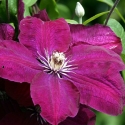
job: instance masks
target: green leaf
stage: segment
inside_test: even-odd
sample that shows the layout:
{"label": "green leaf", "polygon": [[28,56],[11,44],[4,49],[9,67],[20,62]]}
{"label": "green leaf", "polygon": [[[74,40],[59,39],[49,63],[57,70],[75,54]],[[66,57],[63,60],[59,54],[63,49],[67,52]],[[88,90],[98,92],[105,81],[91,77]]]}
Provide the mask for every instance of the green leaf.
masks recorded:
{"label": "green leaf", "polygon": [[59,17],[62,17],[66,19],[70,19],[71,17],[70,9],[65,5],[63,4],[57,4],[57,6],[59,13]]}
{"label": "green leaf", "polygon": [[78,24],[78,22],[74,20],[66,19],[67,23],[74,24]]}
{"label": "green leaf", "polygon": [[[124,63],[125,63],[125,54],[121,54],[121,57]],[[123,69],[122,74],[124,80],[125,82],[125,69],[124,71]]]}
{"label": "green leaf", "polygon": [[7,23],[12,22],[16,20],[17,8],[17,0],[8,0],[8,11],[7,13],[6,4],[6,0],[2,0],[0,3],[0,22]]}
{"label": "green leaf", "polygon": [[24,4],[29,7],[36,3],[38,1],[36,0],[23,0]]}
{"label": "green leaf", "polygon": [[57,4],[56,4],[55,0],[41,0],[39,6],[39,7],[41,10],[46,9],[50,18],[51,19],[55,19],[59,17],[59,13],[57,8]]}
{"label": "green leaf", "polygon": [[29,5],[28,7],[25,3],[24,5],[24,11],[25,9],[24,13],[24,17],[29,16],[31,16],[30,11]]}
{"label": "green leaf", "polygon": [[[112,0],[97,0],[100,2],[106,3],[108,5],[112,7],[114,4]],[[115,11],[122,20],[125,24],[125,19],[119,11],[117,7],[116,6]]]}
{"label": "green leaf", "polygon": [[125,54],[121,54],[121,57],[124,63],[125,63]]}
{"label": "green leaf", "polygon": [[125,33],[124,29],[120,23],[114,19],[112,19],[110,18],[107,25],[111,28],[116,35],[121,38],[123,50],[122,53],[125,54]]}
{"label": "green leaf", "polygon": [[110,18],[107,25],[110,27],[111,27],[111,29],[115,32],[117,36],[121,38],[124,32],[124,30],[122,26],[117,20]]}
{"label": "green leaf", "polygon": [[99,18],[99,17],[104,15],[110,12],[108,11],[103,12],[99,13],[92,17],[83,22],[84,26],[85,25],[89,23],[97,18]]}

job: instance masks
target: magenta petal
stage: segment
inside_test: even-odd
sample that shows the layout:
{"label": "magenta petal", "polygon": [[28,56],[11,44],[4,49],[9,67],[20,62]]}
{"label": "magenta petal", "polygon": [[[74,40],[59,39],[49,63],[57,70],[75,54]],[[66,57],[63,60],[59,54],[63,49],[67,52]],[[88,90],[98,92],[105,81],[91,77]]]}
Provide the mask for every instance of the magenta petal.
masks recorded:
{"label": "magenta petal", "polygon": [[68,49],[70,42],[70,38],[71,38],[70,34],[70,30],[68,25],[64,19],[60,19],[52,21],[43,22],[43,21],[35,17],[30,17],[22,20],[20,24],[20,33],[19,38],[20,42],[24,44],[27,48],[31,49],[33,52],[33,54],[35,49],[35,53],[38,49],[38,51],[44,53],[43,51],[47,50],[49,53],[49,54],[53,52],[54,51],[66,51]]}
{"label": "magenta petal", "polygon": [[103,26],[105,25],[98,24],[91,26],[75,25],[71,24],[73,25],[70,25],[71,33],[72,33],[73,45],[75,42],[75,44],[79,42],[81,42],[85,44],[93,45],[102,46],[106,48],[111,49],[117,53],[120,54],[122,50],[122,46],[120,38],[118,38],[115,34],[108,26]]}
{"label": "magenta petal", "polygon": [[[114,75],[108,78],[102,77],[99,79],[93,78],[89,78],[89,75],[88,77],[80,75],[73,75],[72,73],[71,78],[74,82],[74,83],[78,88],[80,92],[80,101],[81,103],[89,106],[99,111],[112,115],[117,115],[122,113],[124,104],[125,92],[125,88],[123,80],[118,78],[119,76],[118,74],[114,74]],[[116,86],[117,84],[122,85],[121,88]],[[123,87],[124,85],[124,89]],[[118,80],[120,81],[117,81]]]}
{"label": "magenta petal", "polygon": [[39,13],[32,16],[39,18],[43,21],[50,21],[50,20],[47,13],[45,9],[40,11],[39,12]]}
{"label": "magenta petal", "polygon": [[18,20],[19,23],[24,17],[23,14],[24,16],[24,5],[23,0],[18,0],[18,12],[17,14]]}
{"label": "magenta petal", "polygon": [[60,125],[95,125],[95,120],[96,116],[95,115],[90,109],[83,105],[80,105],[80,108],[78,114],[73,118],[68,117],[66,120],[59,124]]}
{"label": "magenta petal", "polygon": [[14,29],[11,25],[7,24],[0,24],[0,40],[12,40],[14,36]]}
{"label": "magenta petal", "polygon": [[124,100],[125,94],[125,87],[124,82],[122,78],[119,73],[119,71],[124,70],[125,66],[119,55],[114,52],[110,50],[105,49],[101,47],[86,45],[81,44],[81,45],[74,46],[69,52],[70,57],[74,62],[70,65],[75,65],[77,68],[72,71],[75,73],[70,72],[69,74],[69,78],[78,88],[81,94],[80,95],[80,99],[82,104],[85,104],[98,110],[112,115],[117,115],[122,113]]}
{"label": "magenta petal", "polygon": [[13,81],[18,82],[26,82],[30,83],[32,79],[36,74],[40,72],[40,69],[39,62],[37,61],[29,50],[19,43],[17,43],[13,41],[3,41],[5,42],[0,42],[0,61],[0,77]]}
{"label": "magenta petal", "polygon": [[35,105],[38,104],[40,105],[41,109],[41,116],[47,121],[53,125],[59,125],[57,124],[64,120],[65,120],[67,116],[73,117],[77,114],[78,108],[79,98],[79,94],[76,88],[71,82],[61,79],[54,75],[50,75],[45,73],[42,73],[34,79],[32,84],[31,85],[31,96],[33,101]]}
{"label": "magenta petal", "polygon": [[115,73],[113,72],[118,72],[123,70],[125,69],[125,65],[122,60],[120,56],[114,52],[110,50],[108,50],[102,47],[87,45],[80,44],[78,45],[73,47],[68,51],[67,56],[70,56],[71,59],[69,60],[73,60],[73,63],[70,65],[76,65],[77,67],[74,72],[76,72],[83,75],[91,75],[98,76],[98,77],[102,75],[109,75]]}

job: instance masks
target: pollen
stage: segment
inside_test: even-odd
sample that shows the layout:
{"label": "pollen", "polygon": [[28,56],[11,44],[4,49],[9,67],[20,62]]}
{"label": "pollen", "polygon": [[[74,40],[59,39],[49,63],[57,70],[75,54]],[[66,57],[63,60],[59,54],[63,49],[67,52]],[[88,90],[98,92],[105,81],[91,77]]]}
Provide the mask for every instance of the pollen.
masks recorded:
{"label": "pollen", "polygon": [[65,62],[65,57],[64,53],[60,52],[53,52],[53,53],[51,56],[50,61],[49,65],[50,63],[50,68],[54,71],[59,71],[63,66]]}

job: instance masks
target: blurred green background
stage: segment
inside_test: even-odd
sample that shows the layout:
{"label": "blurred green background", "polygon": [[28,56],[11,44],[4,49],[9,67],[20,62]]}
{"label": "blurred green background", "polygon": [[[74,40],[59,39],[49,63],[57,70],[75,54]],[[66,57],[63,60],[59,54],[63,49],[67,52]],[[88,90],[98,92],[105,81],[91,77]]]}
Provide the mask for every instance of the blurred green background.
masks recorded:
{"label": "blurred green background", "polygon": [[[83,6],[85,10],[85,16],[83,18],[83,22],[93,16],[99,13],[110,10],[110,8],[107,4],[100,2],[97,0],[79,0]],[[59,17],[63,17],[67,19],[71,19],[78,20],[78,19],[75,14],[74,10],[76,6],[76,2],[78,2],[78,0],[56,0],[57,4],[57,7],[59,11]],[[125,0],[121,0],[118,5],[117,7],[122,15],[123,15],[124,18],[125,16]],[[105,18],[106,20],[107,15],[104,15],[92,21],[90,24],[100,23],[104,23]],[[124,28],[125,26],[125,24],[118,15],[117,15],[114,11],[111,16],[111,18],[113,18],[120,22]],[[112,0],[108,0],[106,1],[110,1]],[[115,0],[112,1],[115,2]]]}

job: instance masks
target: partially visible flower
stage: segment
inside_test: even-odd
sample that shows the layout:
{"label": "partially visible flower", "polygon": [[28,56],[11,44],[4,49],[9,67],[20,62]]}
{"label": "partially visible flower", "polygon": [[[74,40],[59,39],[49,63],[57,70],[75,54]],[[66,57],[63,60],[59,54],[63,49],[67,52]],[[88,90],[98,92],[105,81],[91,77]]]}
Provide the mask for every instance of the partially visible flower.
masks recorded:
{"label": "partially visible flower", "polygon": [[50,20],[47,13],[45,9],[41,11],[40,10],[38,14],[34,14],[33,16],[38,18],[42,20],[43,21],[50,21]]}
{"label": "partially visible flower", "polygon": [[12,40],[14,36],[14,32],[15,34],[14,29],[11,25],[2,23],[1,25],[0,23],[0,40]]}
{"label": "partially visible flower", "polygon": [[95,121],[96,117],[94,113],[86,106],[84,105],[80,105],[80,108],[78,114],[73,118],[69,117],[61,123],[58,125],[95,125]]}
{"label": "partially visible flower", "polygon": [[0,42],[0,59],[2,60],[0,63],[0,77],[13,81],[23,83],[21,82],[26,82],[30,83],[30,92],[34,105],[38,104],[41,108],[41,112],[40,115],[47,121],[51,124],[56,125],[63,121],[68,117],[74,117],[77,115],[79,108],[79,104],[85,104],[100,111],[110,114],[115,115],[121,114],[123,109],[125,92],[125,87],[124,82],[119,73],[119,71],[124,70],[125,66],[121,59],[119,55],[112,51],[98,46],[87,45],[80,43],[72,45],[72,39],[69,26],[64,19],[60,19],[52,21],[45,22],[35,17],[29,17],[22,20],[20,24],[20,33],[19,38],[20,44],[13,41],[8,41]]}

